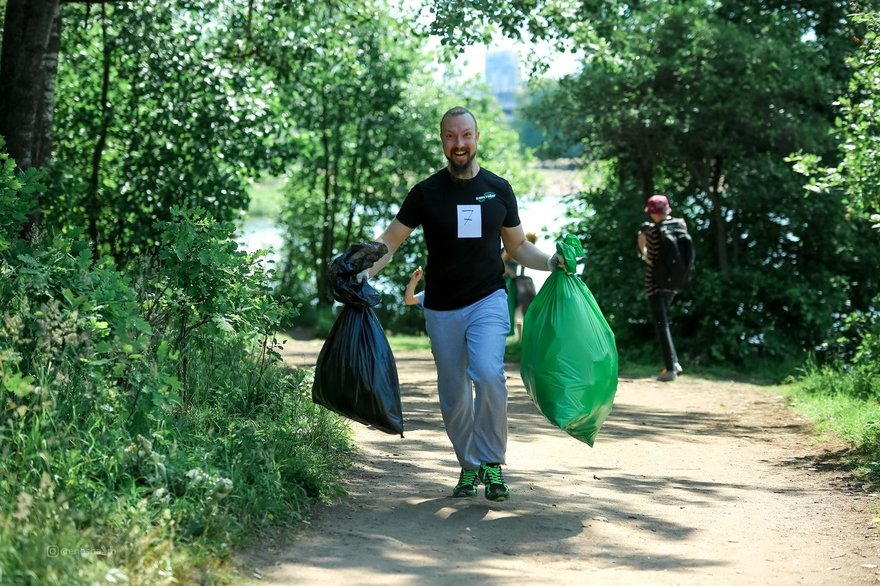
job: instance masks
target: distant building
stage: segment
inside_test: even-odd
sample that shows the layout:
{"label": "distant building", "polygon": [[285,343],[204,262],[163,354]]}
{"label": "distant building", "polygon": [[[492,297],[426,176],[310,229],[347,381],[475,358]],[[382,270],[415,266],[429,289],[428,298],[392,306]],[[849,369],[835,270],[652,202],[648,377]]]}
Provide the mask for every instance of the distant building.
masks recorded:
{"label": "distant building", "polygon": [[519,59],[517,53],[512,50],[491,50],[486,53],[485,62],[485,71],[486,81],[490,88],[491,94],[498,99],[506,116],[512,117],[516,106],[516,99],[520,84]]}

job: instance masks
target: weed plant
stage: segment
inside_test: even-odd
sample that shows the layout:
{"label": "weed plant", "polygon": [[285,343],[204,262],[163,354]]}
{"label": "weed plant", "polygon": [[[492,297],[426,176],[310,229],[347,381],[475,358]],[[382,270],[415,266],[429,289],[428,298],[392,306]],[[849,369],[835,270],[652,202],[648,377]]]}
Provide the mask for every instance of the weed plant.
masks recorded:
{"label": "weed plant", "polygon": [[[847,317],[841,330],[824,348],[825,362],[819,365],[815,359],[809,360],[797,377],[792,377],[786,392],[793,406],[816,422],[821,430],[831,432],[844,439],[852,446],[855,466],[874,486],[880,486],[880,314],[876,313],[855,313]],[[875,307],[880,307],[880,296],[874,300]]]}
{"label": "weed plant", "polygon": [[307,516],[311,505],[340,491],[336,481],[349,462],[350,431],[341,418],[311,403],[311,372],[284,366],[274,334],[296,315],[290,305],[272,296],[259,257],[236,250],[233,224],[216,222],[201,210],[174,210],[175,220],[161,225],[160,251],[121,271],[109,259],[93,258],[89,247],[75,234],[58,237],[35,234],[28,243],[17,238],[27,215],[27,194],[39,187],[39,174],[15,174],[8,158],[0,158],[0,293],[0,584],[92,584],[97,583],[162,584],[224,581],[231,568],[230,550],[272,525],[294,523]]}

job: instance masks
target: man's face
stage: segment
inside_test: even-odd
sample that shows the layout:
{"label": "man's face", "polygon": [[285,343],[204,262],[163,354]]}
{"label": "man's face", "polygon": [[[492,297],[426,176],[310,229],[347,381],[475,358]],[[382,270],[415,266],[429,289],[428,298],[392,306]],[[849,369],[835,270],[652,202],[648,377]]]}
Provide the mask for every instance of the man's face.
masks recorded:
{"label": "man's face", "polygon": [[477,143],[479,135],[475,128],[475,123],[471,115],[448,116],[444,121],[441,130],[441,136],[444,154],[454,172],[464,172],[468,170],[477,153]]}

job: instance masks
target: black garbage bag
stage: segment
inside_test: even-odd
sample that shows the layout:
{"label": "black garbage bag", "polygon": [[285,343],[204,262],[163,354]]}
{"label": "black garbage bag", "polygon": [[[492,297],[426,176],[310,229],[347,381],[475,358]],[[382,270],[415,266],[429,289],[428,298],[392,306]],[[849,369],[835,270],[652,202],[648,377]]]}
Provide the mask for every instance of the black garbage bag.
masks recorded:
{"label": "black garbage bag", "polygon": [[312,395],[314,402],[346,417],[387,433],[403,435],[403,422],[398,375],[394,358],[383,329],[372,308],[379,303],[379,295],[366,279],[358,283],[355,275],[371,266],[388,251],[382,243],[355,244],[330,263],[328,274],[335,298],[344,305],[325,342],[317,360]]}
{"label": "black garbage bag", "polygon": [[328,268],[328,277],[335,299],[347,306],[372,307],[378,305],[380,298],[378,292],[365,280],[357,282],[357,275],[370,267],[387,253],[388,249],[382,242],[353,244],[343,253],[332,260]]}

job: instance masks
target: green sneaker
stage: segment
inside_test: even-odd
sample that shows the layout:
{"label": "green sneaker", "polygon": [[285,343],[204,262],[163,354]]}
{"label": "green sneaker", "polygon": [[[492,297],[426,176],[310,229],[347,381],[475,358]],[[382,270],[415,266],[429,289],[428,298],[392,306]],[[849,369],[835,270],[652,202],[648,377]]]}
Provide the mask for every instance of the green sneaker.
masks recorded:
{"label": "green sneaker", "polygon": [[463,468],[462,467],[457,485],[454,487],[452,497],[468,497],[475,496],[477,492],[477,487],[480,483],[480,478],[479,469],[467,469]]}
{"label": "green sneaker", "polygon": [[500,464],[494,463],[489,464],[483,464],[480,469],[480,480],[485,486],[485,498],[492,501],[503,501],[509,498],[510,491],[508,486],[504,481],[502,470]]}

